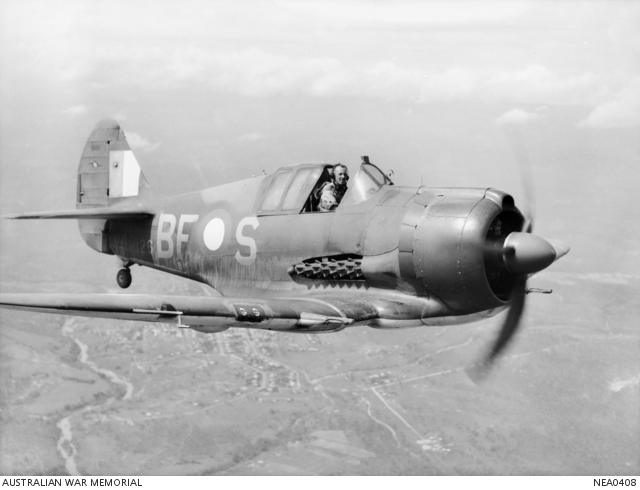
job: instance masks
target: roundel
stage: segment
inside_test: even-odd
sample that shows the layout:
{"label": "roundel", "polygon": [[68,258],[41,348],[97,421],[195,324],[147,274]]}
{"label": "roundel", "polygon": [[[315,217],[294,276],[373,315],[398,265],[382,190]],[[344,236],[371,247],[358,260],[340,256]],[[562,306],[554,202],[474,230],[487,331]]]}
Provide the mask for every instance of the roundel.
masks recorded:
{"label": "roundel", "polygon": [[222,218],[214,218],[209,221],[204,230],[203,235],[204,243],[209,250],[214,251],[218,250],[221,246],[224,240],[225,234],[225,224]]}

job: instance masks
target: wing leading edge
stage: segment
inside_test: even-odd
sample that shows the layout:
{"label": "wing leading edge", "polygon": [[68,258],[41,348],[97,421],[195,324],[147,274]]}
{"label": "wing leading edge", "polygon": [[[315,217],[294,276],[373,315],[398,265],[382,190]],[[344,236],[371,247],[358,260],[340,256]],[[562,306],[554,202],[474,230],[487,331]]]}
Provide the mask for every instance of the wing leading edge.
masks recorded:
{"label": "wing leading edge", "polygon": [[152,211],[145,209],[126,209],[120,210],[107,207],[93,208],[59,211],[53,211],[35,212],[12,215],[4,215],[4,219],[124,219],[137,220],[147,218],[154,215]]}
{"label": "wing leading edge", "polygon": [[347,308],[337,307],[329,301],[305,298],[273,299],[139,295],[111,294],[0,294],[0,308],[67,315],[176,324],[204,332],[218,332],[230,327],[239,327],[298,332],[338,331],[354,323],[374,319],[379,315],[374,307],[364,302],[354,303]]}

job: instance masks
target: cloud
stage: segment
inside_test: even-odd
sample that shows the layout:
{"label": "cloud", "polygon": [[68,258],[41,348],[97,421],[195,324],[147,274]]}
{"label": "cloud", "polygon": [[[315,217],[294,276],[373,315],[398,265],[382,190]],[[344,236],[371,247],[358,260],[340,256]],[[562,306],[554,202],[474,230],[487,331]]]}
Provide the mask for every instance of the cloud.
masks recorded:
{"label": "cloud", "polygon": [[[258,98],[275,96],[306,95],[317,97],[368,97],[386,100],[404,100],[426,104],[462,100],[532,104],[580,105],[594,108],[594,113],[582,122],[582,127],[609,127],[633,124],[640,111],[625,110],[624,106],[632,96],[622,92],[630,76],[622,71],[584,71],[561,73],[542,64],[525,64],[513,69],[499,69],[494,66],[461,60],[459,65],[436,70],[433,65],[403,57],[390,60],[390,54],[383,48],[378,56],[356,57],[347,49],[344,53],[328,50],[333,56],[294,55],[290,48],[285,53],[256,47],[238,48],[203,46],[198,39],[190,40],[195,44],[177,43],[169,45],[102,42],[86,43],[71,29],[68,35],[56,37],[54,42],[33,40],[16,44],[12,58],[16,63],[16,72],[41,80],[43,72],[53,82],[65,87],[79,86],[94,90],[128,88],[148,90],[167,89],[188,90],[196,84],[217,91]],[[455,15],[456,9],[441,4],[415,9],[408,3],[387,8],[382,5],[367,14],[375,25],[378,16],[383,20],[394,11],[400,12],[393,22],[412,21],[410,16],[438,19],[433,23],[451,25],[471,23],[471,17]],[[309,13],[318,7],[314,4],[303,5],[287,4],[283,9],[291,14],[299,9]],[[337,7],[329,18],[358,18],[353,12]],[[489,23],[503,19],[502,14],[488,15],[484,20]],[[324,30],[304,34],[315,40]],[[328,29],[333,25],[326,19],[319,24]],[[522,5],[507,16],[518,16]],[[350,36],[361,36],[350,31]]]}
{"label": "cloud", "polygon": [[[425,104],[470,99],[492,102],[510,102],[516,104],[546,104],[596,106],[612,100],[624,87],[626,80],[624,73],[595,74],[587,71],[580,74],[562,75],[541,64],[531,64],[517,69],[497,71],[490,67],[472,68],[462,65],[439,70],[409,66],[397,61],[349,62],[348,58],[323,56],[307,57],[268,51],[257,47],[235,50],[214,50],[197,46],[175,46],[162,49],[157,46],[109,46],[101,49],[88,49],[78,42],[61,53],[64,59],[51,69],[52,76],[67,83],[70,76],[75,83],[91,87],[162,89],[187,89],[195,84],[208,87],[217,92],[235,93],[247,97],[261,98],[274,96],[305,95],[316,97],[368,97],[389,100],[406,100]],[[77,66],[83,68],[60,71],[60,67]]]}
{"label": "cloud", "polygon": [[396,27],[454,26],[491,24],[520,16],[532,7],[529,1],[485,1],[481,2],[464,0],[454,2],[436,1],[418,3],[405,0],[397,0],[393,2],[373,2],[362,0],[354,1],[292,2],[281,2],[280,6],[294,10],[299,15],[311,19],[328,18],[347,26],[367,26],[375,28]]}
{"label": "cloud", "polygon": [[533,112],[528,112],[520,108],[515,108],[509,111],[496,118],[495,123],[499,125],[518,124],[524,124],[528,122],[541,119],[543,116],[537,113]]}
{"label": "cloud", "polygon": [[632,377],[628,379],[624,380],[617,379],[609,383],[609,389],[614,392],[618,392],[624,389],[632,388],[640,384],[640,374]]}
{"label": "cloud", "polygon": [[550,271],[545,271],[544,274],[550,279],[560,284],[575,285],[577,281],[585,280],[607,285],[627,285],[638,282],[640,280],[640,276],[624,273],[598,273],[594,272],[577,274],[573,273],[561,273]]}
{"label": "cloud", "polygon": [[[353,70],[345,78],[349,82],[343,86],[347,95],[356,96],[367,96],[389,100],[410,99],[416,99],[419,93],[419,88],[424,75],[420,70],[403,68],[392,62],[381,62],[368,69]],[[339,87],[336,95],[341,95]]]}
{"label": "cloud", "polygon": [[602,77],[596,77],[592,72],[586,72],[580,75],[561,77],[555,74],[547,67],[540,65],[530,65],[520,70],[504,71],[490,76],[482,82],[481,92],[485,98],[490,98],[523,103],[546,103],[567,105],[572,104],[590,104],[601,97],[600,91],[604,81]]}
{"label": "cloud", "polygon": [[346,70],[347,69],[339,68],[326,73],[318,79],[313,81],[310,87],[310,93],[312,96],[321,97],[329,96],[341,93],[344,93],[346,87],[353,87],[355,83],[354,75]]}
{"label": "cloud", "polygon": [[418,103],[440,102],[444,101],[464,99],[476,94],[480,88],[481,78],[480,74],[471,70],[460,67],[456,67],[448,70],[442,73],[425,74],[420,82]]}
{"label": "cloud", "polygon": [[640,125],[640,78],[626,88],[621,90],[615,98],[599,105],[583,120],[578,123],[576,127],[583,128],[601,128],[605,129],[634,127]]}
{"label": "cloud", "polygon": [[637,277],[630,274],[620,273],[586,273],[584,274],[577,274],[573,276],[579,279],[588,280],[604,284],[615,285],[628,285],[631,280],[637,280]]}
{"label": "cloud", "polygon": [[148,9],[143,2],[134,6],[126,4],[127,16],[117,15],[126,3],[122,0],[107,3],[45,2],[32,12],[24,2],[9,2],[3,11],[6,22],[0,36],[6,49],[3,57],[16,84],[27,88],[26,79],[44,91],[67,90],[71,101],[79,89],[90,98],[125,88],[148,91],[167,88],[187,91],[195,86],[252,97],[307,95],[315,97],[367,97],[425,103],[465,100],[507,102],[516,106],[526,104],[582,105],[595,110],[581,127],[600,127],[627,124],[634,114],[623,115],[626,98],[619,95],[630,73],[639,73],[634,64],[626,63],[622,51],[637,51],[640,39],[636,29],[638,8],[631,12],[625,2],[590,5],[577,15],[573,5],[541,6],[528,0],[478,2],[473,0],[416,2],[409,0],[383,2],[326,0],[321,2],[238,2],[221,1],[205,8],[200,0],[186,1],[188,6]]}
{"label": "cloud", "polygon": [[[405,67],[391,61],[379,62],[373,65],[346,65],[337,59],[328,57],[299,58],[265,52],[259,47],[232,53],[212,55],[191,47],[188,52],[169,54],[175,60],[166,65],[165,73],[156,74],[145,82],[178,85],[191,82],[206,83],[217,91],[231,92],[250,97],[262,97],[305,94],[317,97],[369,97],[390,100],[407,100],[425,104],[461,100],[474,99],[491,102],[511,102],[523,104],[547,104],[596,106],[612,96],[612,87],[620,87],[622,82],[614,76],[597,76],[590,72],[563,77],[540,65],[531,65],[519,70],[504,71],[494,74],[488,70],[474,70],[460,66],[437,72]],[[141,83],[141,77],[137,77],[133,83]]]}
{"label": "cloud", "polygon": [[88,107],[85,105],[77,105],[68,108],[60,112],[63,114],[68,115],[74,117],[80,116],[88,112]]}
{"label": "cloud", "polygon": [[[156,68],[152,76],[147,79],[146,83],[176,86],[185,82],[194,82],[206,84],[218,91],[234,92],[247,97],[265,97],[277,95],[287,95],[306,92],[310,93],[318,90],[317,82],[322,85],[322,81],[333,73],[341,71],[341,65],[337,60],[325,57],[311,58],[293,58],[279,54],[269,53],[257,47],[239,51],[213,54],[208,51],[194,47],[190,47],[167,53],[157,53],[163,61],[169,59],[159,74]],[[138,61],[164,66],[160,59],[152,61],[153,57],[145,55]]]}
{"label": "cloud", "polygon": [[251,97],[266,97],[276,95],[308,94],[317,97],[350,96],[379,98],[387,100],[408,100],[423,103],[442,102],[474,98],[486,101],[504,101],[525,103],[594,105],[603,100],[602,86],[608,82],[588,72],[578,76],[560,77],[542,65],[531,65],[520,70],[506,71],[494,74],[456,66],[440,73],[405,67],[393,62],[380,62],[370,66],[346,66],[337,59],[325,57],[300,59],[266,52],[256,47],[248,50],[227,54],[210,55],[193,50],[168,66],[168,73],[155,78],[170,83],[182,83],[188,80],[206,83],[216,90],[232,92]]}
{"label": "cloud", "polygon": [[146,138],[134,132],[127,132],[126,137],[127,141],[132,149],[139,149],[148,152],[153,151],[159,147],[161,143],[160,141],[152,143]]}
{"label": "cloud", "polygon": [[618,273],[594,272],[590,272],[585,274],[574,274],[573,277],[584,280],[598,282],[602,284],[607,284],[626,285],[630,283],[630,281],[637,281],[637,277],[630,274]]}
{"label": "cloud", "polygon": [[211,84],[215,87],[233,91],[249,97],[263,97],[273,95],[293,94],[303,92],[309,93],[314,83],[335,72],[341,70],[341,65],[337,60],[330,58],[295,59],[282,55],[267,53],[257,47],[230,55],[216,56],[209,70],[213,73]]}
{"label": "cloud", "polygon": [[244,134],[238,137],[238,141],[245,142],[252,142],[264,139],[267,138],[263,135],[258,133],[253,132],[255,133]]}

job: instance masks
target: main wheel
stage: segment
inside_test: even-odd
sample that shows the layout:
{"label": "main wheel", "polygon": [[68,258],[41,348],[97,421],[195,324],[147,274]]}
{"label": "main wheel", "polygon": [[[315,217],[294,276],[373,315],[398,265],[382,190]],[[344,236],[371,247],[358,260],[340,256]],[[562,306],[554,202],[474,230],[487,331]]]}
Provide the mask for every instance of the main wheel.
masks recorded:
{"label": "main wheel", "polygon": [[132,282],[132,278],[129,269],[123,268],[118,271],[116,278],[119,286],[124,289],[128,288]]}

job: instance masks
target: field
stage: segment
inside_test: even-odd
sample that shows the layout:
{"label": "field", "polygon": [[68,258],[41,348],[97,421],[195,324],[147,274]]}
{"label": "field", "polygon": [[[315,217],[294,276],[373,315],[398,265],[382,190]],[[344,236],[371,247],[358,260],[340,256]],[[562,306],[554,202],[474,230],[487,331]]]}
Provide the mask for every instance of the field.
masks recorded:
{"label": "field", "polygon": [[[1,316],[1,474],[83,474],[88,475],[135,474],[417,474],[636,474],[640,471],[638,407],[640,378],[635,314],[638,308],[637,276],[577,275],[562,271],[561,262],[538,279],[558,291],[551,296],[530,296],[524,330],[487,381],[475,385],[466,371],[481,356],[495,333],[501,318],[467,326],[384,331],[361,327],[324,335],[296,335],[236,329],[210,336],[171,326],[2,311]],[[134,279],[141,290],[180,294],[206,294],[204,286],[169,277],[159,284],[160,273],[134,269]],[[25,287],[25,281],[8,278],[2,289],[15,291]],[[601,306],[603,292],[616,300]],[[93,280],[98,291],[101,274],[97,271]],[[73,284],[59,284],[58,290],[72,289]],[[38,288],[53,287],[47,278]]]}

